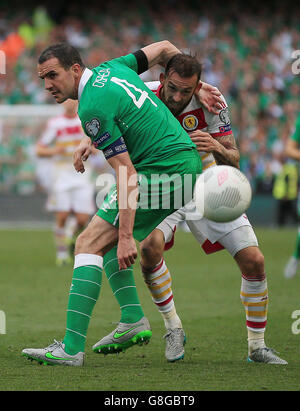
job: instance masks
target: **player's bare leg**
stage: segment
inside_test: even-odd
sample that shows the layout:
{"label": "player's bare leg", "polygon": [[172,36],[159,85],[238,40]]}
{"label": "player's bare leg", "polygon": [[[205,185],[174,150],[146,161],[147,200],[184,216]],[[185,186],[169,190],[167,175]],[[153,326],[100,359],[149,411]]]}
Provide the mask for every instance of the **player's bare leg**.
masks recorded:
{"label": "player's bare leg", "polygon": [[74,215],[75,220],[72,229],[69,234],[68,238],[69,252],[72,256],[74,253],[76,240],[79,235],[87,226],[91,218],[90,214],[76,212]]}
{"label": "player's bare leg", "polygon": [[66,222],[70,214],[69,211],[58,211],[55,215],[55,222],[54,233],[56,252],[56,265],[61,266],[70,262],[69,258],[68,245],[67,237],[66,232]]}
{"label": "player's bare leg", "polygon": [[151,294],[152,298],[163,318],[167,332],[165,336],[166,340],[166,350],[165,352],[167,360],[172,362],[183,358],[184,354],[185,335],[183,330],[181,321],[176,311],[171,286],[171,276],[169,271],[163,258],[165,243],[164,236],[161,230],[155,229],[145,240],[140,243],[141,257],[141,266],[145,282]]}

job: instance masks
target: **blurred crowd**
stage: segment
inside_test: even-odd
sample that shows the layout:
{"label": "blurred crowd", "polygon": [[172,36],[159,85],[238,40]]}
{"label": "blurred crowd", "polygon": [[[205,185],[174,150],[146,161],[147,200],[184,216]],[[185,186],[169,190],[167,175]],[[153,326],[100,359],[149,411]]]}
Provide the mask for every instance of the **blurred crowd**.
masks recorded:
{"label": "blurred crowd", "polygon": [[[293,50],[300,50],[300,14],[296,3],[274,1],[261,3],[256,0],[251,0],[242,6],[241,2],[225,2],[211,3],[187,0],[183,2],[174,0],[156,1],[98,2],[91,0],[86,8],[75,3],[51,2],[21,10],[7,7],[0,10],[0,50],[4,50],[6,55],[6,73],[0,76],[0,105],[31,104],[55,104],[43,89],[43,85],[36,75],[37,58],[42,50],[51,43],[67,41],[79,49],[87,66],[97,66],[103,61],[126,54],[152,42],[168,39],[183,51],[195,53],[203,65],[202,80],[218,87],[229,104],[233,129],[241,151],[241,168],[250,179],[256,193],[272,193],[274,180],[285,162],[284,147],[286,140],[292,133],[296,117],[300,110],[300,76],[293,73],[292,66],[296,59]],[[15,138],[7,137],[0,126],[0,183],[4,169],[9,170],[28,155],[32,157],[31,144],[39,136],[31,134],[25,129]],[[159,72],[155,69],[142,77],[146,80],[156,80]],[[23,171],[33,173],[29,162]]]}

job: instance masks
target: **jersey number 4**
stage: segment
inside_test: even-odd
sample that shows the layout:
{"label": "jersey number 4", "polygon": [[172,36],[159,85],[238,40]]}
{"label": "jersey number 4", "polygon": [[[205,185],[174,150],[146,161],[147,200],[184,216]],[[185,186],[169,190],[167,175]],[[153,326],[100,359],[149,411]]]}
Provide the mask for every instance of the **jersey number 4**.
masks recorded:
{"label": "jersey number 4", "polygon": [[[139,108],[141,108],[141,107],[147,99],[156,107],[157,107],[157,105],[149,96],[148,92],[144,90],[142,90],[138,88],[134,85],[128,82],[124,79],[120,79],[112,76],[111,81],[120,86],[124,89],[135,105]],[[136,96],[134,93],[135,90],[136,94],[138,93],[140,94]]]}

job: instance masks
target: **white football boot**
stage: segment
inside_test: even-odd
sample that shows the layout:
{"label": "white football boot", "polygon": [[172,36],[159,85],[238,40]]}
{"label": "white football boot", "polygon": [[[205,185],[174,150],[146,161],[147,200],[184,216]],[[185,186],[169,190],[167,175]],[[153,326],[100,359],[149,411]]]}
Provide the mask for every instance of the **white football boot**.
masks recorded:
{"label": "white football boot", "polygon": [[66,353],[64,349],[66,345],[61,342],[54,340],[54,343],[45,348],[39,349],[29,348],[22,350],[22,355],[26,357],[31,360],[35,360],[41,364],[50,365],[55,365],[78,366],[82,366],[84,362],[84,353],[80,352],[74,355],[70,355]]}
{"label": "white football boot", "polygon": [[251,352],[248,357],[248,362],[257,362],[271,364],[275,364],[284,365],[288,364],[287,362],[276,355],[277,354],[275,350],[274,350],[270,348],[265,347],[261,348],[258,348]]}
{"label": "white football boot", "polygon": [[167,361],[172,362],[174,362],[184,358],[184,352],[185,354],[184,346],[186,342],[186,337],[184,332],[182,328],[178,328],[174,329],[168,329],[168,332],[163,336],[166,340],[166,345],[165,354]]}
{"label": "white football boot", "polygon": [[289,279],[294,277],[296,274],[298,269],[299,263],[299,259],[298,259],[293,256],[291,256],[286,265],[284,271],[284,277]]}

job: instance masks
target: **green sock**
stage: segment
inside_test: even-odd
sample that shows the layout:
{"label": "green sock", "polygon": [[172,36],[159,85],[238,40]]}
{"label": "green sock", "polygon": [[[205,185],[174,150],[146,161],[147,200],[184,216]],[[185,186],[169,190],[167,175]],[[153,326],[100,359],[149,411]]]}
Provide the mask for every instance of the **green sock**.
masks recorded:
{"label": "green sock", "polygon": [[296,241],[296,245],[293,256],[297,259],[299,259],[300,257],[300,228],[299,228]]}
{"label": "green sock", "polygon": [[69,297],[67,312],[67,321],[65,337],[63,341],[65,344],[65,350],[69,355],[73,355],[79,352],[84,352],[88,327],[92,313],[94,307],[100,294],[102,277],[102,257],[90,254],[77,254],[75,258],[73,276]]}
{"label": "green sock", "polygon": [[104,255],[103,259],[104,269],[109,283],[121,309],[121,318],[120,322],[129,323],[133,323],[139,321],[144,315],[143,311],[141,307],[135,284],[133,272],[133,268],[131,267],[120,271],[119,268],[117,256],[117,247],[113,247],[109,252]]}

